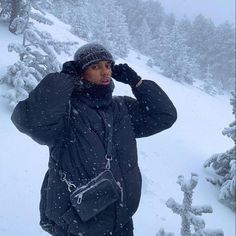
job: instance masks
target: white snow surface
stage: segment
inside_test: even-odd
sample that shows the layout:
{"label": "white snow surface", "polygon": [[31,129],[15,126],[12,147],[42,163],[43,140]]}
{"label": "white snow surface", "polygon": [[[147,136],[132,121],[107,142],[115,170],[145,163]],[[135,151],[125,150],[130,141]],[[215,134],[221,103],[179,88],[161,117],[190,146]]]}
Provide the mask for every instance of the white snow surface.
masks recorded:
{"label": "white snow surface", "polygon": [[[126,60],[120,59],[116,63],[127,63],[144,79],[152,80],[160,85],[172,100],[178,111],[178,119],[172,128],[155,135],[138,140],[139,163],[143,178],[143,186],[140,206],[134,217],[135,236],[155,236],[159,229],[163,228],[168,231],[180,236],[180,217],[172,212],[165,204],[169,197],[173,197],[177,202],[182,202],[183,194],[180,190],[180,186],[176,183],[177,177],[182,173],[188,180],[191,176],[191,172],[198,173],[199,181],[194,194],[193,205],[211,205],[214,213],[203,215],[207,229],[222,229],[225,236],[235,236],[235,213],[217,201],[217,189],[204,179],[211,174],[203,168],[203,164],[212,154],[225,151],[233,146],[233,142],[228,138],[222,135],[222,131],[234,118],[232,114],[232,108],[229,103],[229,96],[211,96],[190,85],[183,85],[161,75],[158,68],[151,68],[146,65],[147,57],[141,56],[137,60],[137,53],[132,50]],[[0,97],[0,218],[0,236],[32,236],[49,235],[42,231],[39,225],[39,202],[41,182],[47,169],[48,155],[48,148],[35,143],[32,139],[21,133],[15,128],[11,121],[6,99]],[[0,23],[0,76],[6,72],[7,65],[12,64],[18,60],[17,54],[7,52],[7,45],[12,42],[21,42],[22,38],[9,33],[7,26]],[[52,26],[37,24],[39,28],[47,30],[57,39],[63,41],[69,40],[78,42],[80,46],[86,42],[69,33],[69,26],[59,21],[55,17],[47,15],[56,23]],[[115,82],[116,87],[114,93],[116,95],[128,95],[133,96],[129,86]],[[68,60],[72,60],[73,56],[62,55],[58,58],[62,63]],[[6,90],[6,86],[0,85],[0,95]]]}

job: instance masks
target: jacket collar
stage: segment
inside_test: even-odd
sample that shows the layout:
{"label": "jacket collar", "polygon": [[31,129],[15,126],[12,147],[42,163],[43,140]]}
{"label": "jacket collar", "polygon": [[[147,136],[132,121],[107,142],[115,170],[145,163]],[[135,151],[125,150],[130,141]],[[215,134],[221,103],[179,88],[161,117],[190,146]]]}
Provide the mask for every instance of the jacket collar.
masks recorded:
{"label": "jacket collar", "polygon": [[112,80],[110,84],[111,85],[105,86],[97,85],[91,84],[91,83],[87,81],[83,81],[83,89],[79,90],[80,91],[74,90],[72,94],[72,98],[77,99],[89,106],[94,108],[98,108],[105,107],[109,106],[112,100],[112,93],[114,89],[114,84]]}

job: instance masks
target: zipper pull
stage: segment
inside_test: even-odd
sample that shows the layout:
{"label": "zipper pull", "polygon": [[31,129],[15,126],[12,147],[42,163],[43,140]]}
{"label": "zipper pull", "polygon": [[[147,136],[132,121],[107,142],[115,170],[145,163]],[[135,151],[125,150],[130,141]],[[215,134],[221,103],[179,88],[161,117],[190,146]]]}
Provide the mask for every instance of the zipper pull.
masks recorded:
{"label": "zipper pull", "polygon": [[75,198],[79,198],[77,200],[77,204],[81,204],[83,196],[83,195],[84,194],[80,193],[76,195]]}

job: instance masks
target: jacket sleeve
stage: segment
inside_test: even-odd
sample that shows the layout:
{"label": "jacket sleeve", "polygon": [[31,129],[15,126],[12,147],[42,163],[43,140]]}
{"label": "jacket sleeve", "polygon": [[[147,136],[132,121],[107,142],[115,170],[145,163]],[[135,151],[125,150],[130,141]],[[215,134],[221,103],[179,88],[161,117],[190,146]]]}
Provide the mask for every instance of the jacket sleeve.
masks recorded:
{"label": "jacket sleeve", "polygon": [[171,127],[177,118],[177,113],[176,109],[171,101],[167,95],[155,82],[147,80],[143,80],[142,84],[138,88],[133,88],[133,92],[136,98],[136,99],[126,96],[124,97],[125,101],[131,120],[136,138],[146,137],[155,134]]}
{"label": "jacket sleeve", "polygon": [[68,107],[71,94],[74,88],[74,76],[62,73],[53,73],[46,76],[36,87],[29,95],[27,99],[18,103],[13,112],[11,119],[14,124],[18,130],[28,135],[40,144],[45,145],[52,146],[58,136],[59,132],[61,132],[64,127],[65,117]]}

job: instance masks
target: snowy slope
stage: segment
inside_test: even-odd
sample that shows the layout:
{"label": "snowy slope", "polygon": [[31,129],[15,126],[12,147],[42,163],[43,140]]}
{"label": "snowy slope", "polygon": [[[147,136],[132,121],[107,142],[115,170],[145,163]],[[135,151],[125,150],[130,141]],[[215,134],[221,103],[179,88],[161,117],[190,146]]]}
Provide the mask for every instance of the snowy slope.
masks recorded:
{"label": "snowy slope", "polygon": [[[138,140],[139,162],[143,177],[143,192],[140,206],[134,218],[135,228],[135,236],[155,236],[156,232],[162,227],[167,231],[180,235],[180,217],[174,214],[165,205],[166,200],[171,196],[181,203],[183,196],[179,186],[176,182],[178,175],[183,174],[189,179],[191,172],[197,173],[199,177],[199,183],[195,190],[193,205],[211,204],[213,208],[213,213],[203,216],[206,222],[206,228],[213,229],[222,228],[226,236],[234,236],[235,214],[217,201],[217,190],[204,179],[209,174],[202,167],[205,160],[214,153],[223,152],[227,149],[231,148],[233,144],[230,139],[223,136],[221,132],[233,119],[228,96],[212,97],[193,87],[179,84],[159,74],[157,68],[152,69],[145,65],[146,61],[145,56],[138,60],[136,52],[131,52],[126,61],[119,59],[117,63],[127,63],[136,70],[142,78],[154,80],[165,90],[176,106],[178,111],[178,119],[172,128],[151,137]],[[47,147],[39,145],[26,136],[18,132],[10,120],[10,114],[7,108],[7,102],[4,98],[0,98],[0,192],[0,236],[31,236],[48,235],[43,233],[38,224],[39,220],[39,213],[38,208],[40,188],[43,177],[47,168],[48,154]],[[0,49],[1,53],[0,68],[0,75],[6,71],[6,66],[18,60],[17,55],[7,52],[7,45],[11,42],[21,42],[21,38],[8,33],[6,26],[0,24]],[[38,24],[38,27],[49,31],[56,39],[78,41],[81,46],[84,42],[68,32],[69,27],[52,16],[49,17],[55,22],[55,26],[46,26]],[[132,96],[129,86],[116,82],[115,94]],[[61,62],[73,59],[65,55],[59,57]],[[0,95],[6,88],[0,85]]]}

